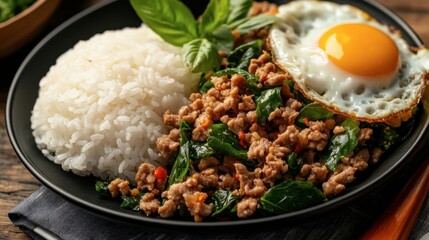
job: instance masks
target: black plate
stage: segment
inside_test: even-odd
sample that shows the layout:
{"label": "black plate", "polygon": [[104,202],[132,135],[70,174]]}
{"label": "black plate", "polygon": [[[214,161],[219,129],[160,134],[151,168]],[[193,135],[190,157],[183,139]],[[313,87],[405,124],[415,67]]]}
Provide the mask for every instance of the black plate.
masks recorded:
{"label": "black plate", "polygon": [[[7,109],[6,116],[8,133],[13,146],[18,156],[29,170],[35,176],[45,185],[68,200],[94,212],[112,219],[118,219],[133,223],[165,227],[172,228],[179,227],[222,228],[245,226],[252,224],[271,223],[278,220],[284,222],[302,220],[334,210],[351,202],[386,184],[388,180],[395,176],[409,161],[416,158],[422,147],[424,133],[428,125],[428,97],[423,100],[423,110],[415,130],[409,138],[392,152],[377,167],[365,174],[365,178],[355,183],[340,196],[322,204],[295,212],[271,217],[225,222],[209,222],[197,223],[185,221],[153,218],[146,217],[142,214],[120,208],[118,202],[102,199],[94,189],[95,178],[91,177],[80,177],[69,172],[64,172],[60,166],[55,164],[44,157],[36,146],[30,128],[30,117],[33,106],[38,95],[39,81],[48,71],[50,66],[54,64],[56,59],[80,40],[88,39],[95,34],[108,30],[139,26],[142,22],[137,18],[128,1],[108,1],[82,12],[60,26],[41,41],[23,62],[16,75],[11,86],[7,101]],[[372,1],[347,1],[336,0],[335,2],[352,4],[366,11],[380,21],[393,26],[401,31],[405,40],[411,45],[418,46],[423,44],[413,31],[398,17],[382,6]],[[202,6],[194,7],[194,14],[198,15],[202,10]]]}

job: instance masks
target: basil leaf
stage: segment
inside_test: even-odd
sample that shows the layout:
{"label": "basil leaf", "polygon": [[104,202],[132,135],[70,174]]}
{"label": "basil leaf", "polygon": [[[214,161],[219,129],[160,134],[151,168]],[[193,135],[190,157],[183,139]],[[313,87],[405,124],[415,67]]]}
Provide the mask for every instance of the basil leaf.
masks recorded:
{"label": "basil leaf", "polygon": [[211,71],[214,69],[218,69],[220,65],[220,57],[218,53],[217,49],[211,42],[206,39],[202,38],[198,38],[187,43],[183,45],[182,52],[182,58],[185,65],[187,67],[193,72],[206,72]]}
{"label": "basil leaf", "polygon": [[110,190],[109,192],[108,186],[110,182],[110,180],[103,181],[99,180],[97,180],[95,186],[95,190],[103,196],[110,196],[111,198]]}
{"label": "basil leaf", "polygon": [[292,176],[296,176],[300,171],[303,163],[301,158],[298,158],[297,154],[293,152],[287,157],[288,171],[288,173],[292,175]]}
{"label": "basil leaf", "polygon": [[198,85],[198,90],[201,89],[204,84],[208,81],[210,81],[206,78],[206,74],[204,73],[203,72],[200,76],[200,79]]}
{"label": "basil leaf", "polygon": [[214,84],[210,81],[212,80],[210,80],[206,81],[199,89],[199,92],[203,94],[203,93],[207,93],[208,90],[214,87]]}
{"label": "basil leaf", "polygon": [[241,35],[245,34],[251,31],[259,29],[268,25],[272,24],[278,20],[278,18],[274,16],[266,15],[257,15],[257,16],[245,18],[228,25],[230,29],[236,29],[239,33]]}
{"label": "basil leaf", "polygon": [[253,160],[247,159],[242,158],[241,160],[240,158],[240,163],[241,163],[246,167],[248,171],[254,171],[258,166],[258,162]]}
{"label": "basil leaf", "polygon": [[212,32],[227,21],[229,13],[229,5],[230,1],[228,0],[211,0],[207,6],[204,12],[201,16],[201,21],[199,25],[200,36],[207,37],[207,34],[210,34]]}
{"label": "basil leaf", "polygon": [[405,132],[403,136],[401,131],[398,130],[403,127],[404,123],[402,123],[400,128],[393,128],[385,124],[381,123],[374,123],[372,124],[368,124],[373,130],[372,138],[368,141],[372,141],[369,144],[383,148],[384,150],[388,150],[389,148],[402,140],[404,135],[406,136],[409,135]]}
{"label": "basil leaf", "polygon": [[182,120],[180,123],[179,127],[181,140],[180,141],[179,152],[173,165],[171,171],[168,182],[169,186],[175,183],[181,182],[185,177],[189,169],[190,163],[190,137],[192,133],[192,128],[186,121]]}
{"label": "basil leaf", "polygon": [[275,214],[279,214],[291,212],[306,208],[317,204],[323,202],[324,198],[325,198],[324,194],[311,183],[306,181],[295,181],[289,179],[269,189],[261,198],[261,208],[267,211]]}
{"label": "basil leaf", "polygon": [[270,113],[272,112],[283,104],[281,94],[281,87],[276,87],[274,88],[265,90],[261,94],[256,100],[256,116],[257,114],[259,124],[264,125],[265,125]]}
{"label": "basil leaf", "polygon": [[236,157],[240,159],[247,159],[247,153],[248,152],[243,149],[236,148],[228,142],[224,142],[221,138],[211,137],[209,137],[207,141],[208,145],[216,151],[216,153],[225,155],[230,156]]}
{"label": "basil leaf", "polygon": [[212,34],[208,36],[211,40],[217,44],[218,51],[219,50],[224,51],[228,54],[232,49],[234,45],[235,40],[230,29],[225,25],[225,24],[220,26],[212,32]]}
{"label": "basil leaf", "polygon": [[382,141],[382,145],[385,150],[389,149],[390,147],[399,141],[400,141],[401,137],[398,132],[397,129],[387,126],[385,126],[382,130],[379,136],[381,137]]}
{"label": "basil leaf", "polygon": [[358,144],[359,122],[355,120],[351,119],[345,119],[340,125],[346,129],[343,133],[335,135],[331,138],[326,154],[324,156],[324,160],[325,164],[330,170],[335,171],[337,164],[342,156],[345,156],[352,152],[357,145]]}
{"label": "basil leaf", "polygon": [[296,120],[298,124],[304,125],[304,118],[308,118],[307,119],[312,121],[317,120],[323,120],[334,117],[334,113],[331,112],[320,105],[316,103],[310,103],[302,108],[299,113]]}
{"label": "basil leaf", "polygon": [[229,67],[233,68],[237,68],[245,70],[247,70],[248,67],[252,58],[256,58],[257,57],[261,54],[263,42],[262,40],[258,39],[259,40],[252,41],[248,43],[239,46],[239,47],[235,48],[233,52],[228,56],[228,59]]}
{"label": "basil leaf", "polygon": [[130,209],[134,211],[138,211],[139,210],[139,206],[140,198],[129,196],[122,196],[122,199],[123,201],[120,206],[121,208],[125,208]]}
{"label": "basil leaf", "polygon": [[203,74],[205,73],[201,74],[200,80],[198,86],[198,91],[202,94],[207,92],[210,88],[214,87],[214,85],[211,81],[211,77],[212,73],[210,74]]}
{"label": "basil leaf", "polygon": [[140,200],[143,195],[149,191],[145,190],[147,189],[140,191],[138,195],[134,197],[129,195],[122,195],[121,197],[123,201],[122,202],[120,206],[121,208],[125,208],[130,209],[134,211],[139,211],[139,206]]}
{"label": "basil leaf", "polygon": [[176,46],[180,46],[198,37],[197,32],[197,23],[189,9],[181,2],[177,0],[129,0],[133,8],[142,21],[146,24],[155,32],[163,38],[167,42]]}
{"label": "basil leaf", "polygon": [[253,0],[231,0],[230,3],[230,12],[227,21],[228,24],[230,24],[241,19],[245,18],[248,14],[251,7],[253,3]]}
{"label": "basil leaf", "polygon": [[215,155],[215,151],[206,143],[195,142],[191,142],[190,145],[190,158],[194,160],[199,160],[203,158]]}
{"label": "basil leaf", "polygon": [[229,130],[227,125],[222,123],[212,124],[209,128],[209,135],[207,140],[207,144],[219,154],[236,157],[240,159],[247,160],[247,151],[240,146],[238,138],[233,132]]}
{"label": "basil leaf", "polygon": [[309,105],[307,104],[313,103],[313,102],[303,96],[303,95],[300,91],[295,88],[295,84],[293,80],[287,79],[289,80],[285,80],[285,83],[289,86],[290,90],[290,91],[295,97],[298,101],[303,103],[305,105]]}
{"label": "basil leaf", "polygon": [[216,190],[211,197],[211,200],[214,204],[215,209],[211,216],[214,217],[222,215],[228,215],[232,212],[238,198],[232,194],[232,191],[220,190]]}

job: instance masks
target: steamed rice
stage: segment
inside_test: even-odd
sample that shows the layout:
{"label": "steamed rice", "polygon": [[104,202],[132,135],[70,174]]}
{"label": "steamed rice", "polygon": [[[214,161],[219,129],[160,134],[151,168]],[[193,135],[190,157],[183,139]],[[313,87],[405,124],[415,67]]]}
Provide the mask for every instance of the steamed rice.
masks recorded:
{"label": "steamed rice", "polygon": [[35,104],[31,118],[31,125],[37,146],[47,158],[62,166],[63,170],[70,170],[79,175],[87,175],[92,174],[103,178],[114,176],[133,179],[138,166],[144,161],[157,165],[166,163],[158,155],[155,144],[156,139],[168,131],[162,123],[162,115],[166,110],[177,111],[179,107],[188,103],[188,97],[198,81],[198,75],[190,73],[183,64],[180,55],[180,49],[165,42],[148,28],[143,26],[139,28],[130,28],[98,34],[86,41],[81,41],[61,56],[40,83],[39,96]]}

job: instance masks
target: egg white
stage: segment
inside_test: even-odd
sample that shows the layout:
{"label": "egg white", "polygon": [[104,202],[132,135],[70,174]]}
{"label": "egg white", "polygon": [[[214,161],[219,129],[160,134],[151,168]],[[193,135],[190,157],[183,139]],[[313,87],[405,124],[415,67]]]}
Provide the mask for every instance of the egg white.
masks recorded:
{"label": "egg white", "polygon": [[[292,75],[299,90],[308,98],[319,103],[333,111],[362,121],[377,122],[383,121],[394,115],[414,107],[419,101],[427,84],[429,76],[429,51],[425,48],[419,49],[417,53],[411,51],[407,43],[401,38],[399,33],[391,31],[388,27],[377,22],[364,12],[350,5],[340,5],[335,3],[318,1],[296,1],[280,6],[278,16],[281,20],[272,27],[269,34],[269,42],[275,62],[278,66]],[[375,80],[368,77],[357,76],[341,69],[331,62],[324,51],[318,47],[318,40],[326,31],[335,26],[344,23],[357,23],[368,24],[382,31],[391,37],[399,49],[398,70],[395,75],[379,77]]]}

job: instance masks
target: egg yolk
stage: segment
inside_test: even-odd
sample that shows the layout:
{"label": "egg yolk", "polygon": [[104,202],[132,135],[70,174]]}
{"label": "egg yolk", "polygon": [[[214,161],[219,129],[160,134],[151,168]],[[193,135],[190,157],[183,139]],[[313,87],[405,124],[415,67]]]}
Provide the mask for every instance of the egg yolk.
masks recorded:
{"label": "egg yolk", "polygon": [[398,48],[392,39],[385,33],[376,28],[369,25],[357,23],[350,23],[335,26],[323,34],[319,41],[319,47],[325,51],[329,59],[338,67],[352,74],[368,77],[383,76],[393,75],[397,70],[399,62],[399,52]]}

